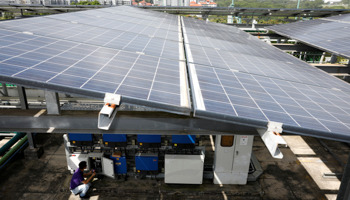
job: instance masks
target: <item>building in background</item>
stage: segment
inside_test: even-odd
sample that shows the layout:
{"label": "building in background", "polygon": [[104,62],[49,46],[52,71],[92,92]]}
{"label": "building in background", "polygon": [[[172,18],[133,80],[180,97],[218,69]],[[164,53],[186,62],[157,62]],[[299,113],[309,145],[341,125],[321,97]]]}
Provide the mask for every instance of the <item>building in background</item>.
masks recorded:
{"label": "building in background", "polygon": [[190,5],[184,5],[187,6],[191,6],[206,7],[217,7],[217,3],[213,2],[209,0],[205,0],[207,1],[199,1],[201,2],[192,1],[188,4]]}
{"label": "building in background", "polygon": [[324,3],[331,4],[337,3],[341,3],[343,1],[341,0],[324,0]]}
{"label": "building in background", "polygon": [[184,2],[183,1],[185,0],[163,0],[161,5],[160,3],[159,5],[166,6],[184,6]]}
{"label": "building in background", "polygon": [[189,6],[194,6],[201,7],[202,5],[201,4],[197,4],[197,2],[195,1],[191,1],[189,4]]}
{"label": "building in background", "polygon": [[[81,1],[86,1],[84,0],[0,0],[0,3],[3,4],[10,4],[8,3],[15,4],[33,4],[52,5],[70,5],[72,2],[77,3]],[[101,5],[131,5],[131,0],[96,0],[99,1]],[[95,1],[93,0],[86,0],[89,1]]]}
{"label": "building in background", "polygon": [[163,6],[163,0],[153,0],[154,6]]}

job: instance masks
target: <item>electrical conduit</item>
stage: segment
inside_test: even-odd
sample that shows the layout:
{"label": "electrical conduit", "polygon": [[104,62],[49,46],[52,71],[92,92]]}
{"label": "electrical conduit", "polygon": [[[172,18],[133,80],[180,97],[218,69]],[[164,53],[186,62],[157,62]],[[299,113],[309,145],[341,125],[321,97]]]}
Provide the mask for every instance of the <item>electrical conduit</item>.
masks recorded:
{"label": "electrical conduit", "polygon": [[19,148],[26,142],[28,138],[26,134],[25,137],[24,137],[12,148],[0,159],[0,166],[4,165],[2,164],[6,162],[8,158],[10,158],[12,154],[18,150],[18,148]]}
{"label": "electrical conduit", "polygon": [[26,134],[24,133],[17,133],[15,136],[0,148],[0,156],[4,154],[5,154],[5,152],[9,149],[19,140]]}

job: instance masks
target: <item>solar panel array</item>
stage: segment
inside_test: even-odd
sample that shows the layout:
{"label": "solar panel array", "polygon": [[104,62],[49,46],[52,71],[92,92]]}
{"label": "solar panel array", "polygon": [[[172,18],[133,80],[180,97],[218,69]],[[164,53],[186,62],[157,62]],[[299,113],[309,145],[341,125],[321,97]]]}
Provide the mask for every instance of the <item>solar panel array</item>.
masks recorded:
{"label": "solar panel array", "polygon": [[309,133],[323,137],[327,137],[331,131],[333,137],[350,139],[350,104],[348,100],[350,96],[350,84],[329,75],[318,69],[271,46],[236,28],[218,24],[187,18],[183,18],[183,24],[184,36],[192,89],[194,98],[195,116],[199,117],[212,118],[254,126],[265,126],[268,121],[282,122],[284,131],[297,132],[304,134]]}
{"label": "solar panel array", "polygon": [[237,70],[243,72],[271,77],[319,86],[331,88],[336,88],[350,91],[348,84],[340,80],[333,78],[323,71],[309,65],[302,61],[277,49],[270,45],[262,42],[258,39],[234,27],[226,27],[228,26],[187,18],[183,18],[186,30],[188,41],[191,45],[191,50],[193,52],[193,63],[209,66],[219,67],[225,69]]}
{"label": "solar panel array", "polygon": [[[183,49],[182,44],[179,40],[180,35],[177,16],[160,13],[142,12],[142,19],[147,19],[148,23],[137,17],[140,11],[139,9],[130,7],[115,7],[111,8],[33,18],[0,22],[0,79],[14,81],[21,79],[27,80],[27,85],[31,86],[28,80],[45,85],[56,85],[62,91],[68,91],[75,92],[81,90],[89,92],[105,94],[105,92],[121,94],[125,103],[129,102],[144,101],[147,105],[157,103],[162,108],[188,113],[190,109],[188,96],[187,77],[184,63],[179,52]],[[121,21],[117,18],[128,19],[127,22]],[[125,16],[116,13],[128,13]],[[69,19],[77,20],[72,23]]]}
{"label": "solar panel array", "polygon": [[347,15],[343,15],[326,18],[322,18],[314,20],[303,21],[287,24],[271,26],[266,28],[275,32],[281,35],[289,37],[323,50],[327,52],[335,53],[337,55],[344,57],[350,58],[350,14],[345,14]]}
{"label": "solar panel array", "polygon": [[[0,80],[6,82],[95,97],[99,95],[103,97],[105,92],[121,94],[124,102],[164,109],[165,111],[186,114],[190,112],[189,92],[187,82],[187,69],[189,73],[195,116],[227,121],[255,127],[265,127],[268,121],[282,122],[284,131],[343,140],[350,140],[350,104],[347,100],[350,96],[349,84],[331,76],[320,70],[281,51],[234,27],[183,17],[181,22],[177,16],[130,7],[114,7],[103,9],[0,22]],[[186,67],[182,36],[184,36],[188,70]]]}

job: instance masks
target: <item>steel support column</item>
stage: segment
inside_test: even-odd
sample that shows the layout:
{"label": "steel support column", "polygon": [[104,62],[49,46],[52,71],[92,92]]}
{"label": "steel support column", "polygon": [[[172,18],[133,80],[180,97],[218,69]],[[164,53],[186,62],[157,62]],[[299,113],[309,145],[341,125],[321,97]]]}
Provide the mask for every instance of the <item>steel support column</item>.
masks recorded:
{"label": "steel support column", "polygon": [[[350,83],[350,76],[346,76],[348,77],[345,77],[344,81],[345,79],[345,81]],[[349,61],[347,65],[349,69],[350,67],[350,57],[349,60]]]}
{"label": "steel support column", "polygon": [[17,86],[19,98],[20,98],[21,108],[22,109],[28,109],[28,104],[26,95],[25,88],[21,86]]}
{"label": "steel support column", "polygon": [[6,83],[1,83],[2,85],[2,92],[4,96],[8,96],[8,93]]}
{"label": "steel support column", "polygon": [[337,197],[337,200],[349,200],[350,198],[350,156],[349,154],[348,160],[345,167],[342,178],[341,183]]}
{"label": "steel support column", "polygon": [[45,95],[47,111],[48,114],[56,114],[56,115],[60,114],[60,105],[58,93],[49,91],[45,91]]}
{"label": "steel support column", "polygon": [[330,64],[331,62],[332,64],[337,62],[337,56],[334,54],[333,53],[330,60]]}
{"label": "steel support column", "polygon": [[323,52],[319,62],[319,64],[322,64],[325,56],[326,52]]}
{"label": "steel support column", "polygon": [[31,149],[35,149],[36,147],[36,146],[33,133],[29,132],[27,132],[28,142],[30,150]]}

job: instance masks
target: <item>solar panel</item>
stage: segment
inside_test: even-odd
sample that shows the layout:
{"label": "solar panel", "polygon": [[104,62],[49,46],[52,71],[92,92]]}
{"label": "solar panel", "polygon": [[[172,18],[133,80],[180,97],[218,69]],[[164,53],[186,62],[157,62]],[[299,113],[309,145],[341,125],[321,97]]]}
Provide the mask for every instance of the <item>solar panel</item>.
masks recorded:
{"label": "solar panel", "polygon": [[186,35],[186,43],[190,44],[192,53],[192,63],[209,66],[218,67],[225,69],[237,70],[243,72],[286,80],[331,88],[337,88],[346,91],[350,91],[348,84],[341,80],[335,79],[323,71],[291,56],[268,44],[262,42],[258,39],[234,27],[228,27],[223,25],[196,20],[189,18],[183,18]]}
{"label": "solar panel", "polygon": [[332,137],[345,141],[350,139],[350,104],[347,100],[350,96],[350,85],[315,68],[300,60],[282,52],[276,48],[261,41],[233,27],[224,28],[220,25],[192,19],[183,18],[183,27],[188,66],[189,70],[195,116],[220,120],[256,127],[266,127],[267,122],[272,121],[283,123],[283,130],[287,132],[330,138],[329,133],[332,133]]}
{"label": "solar panel", "polygon": [[[47,18],[39,19],[31,18],[26,20],[18,20],[14,22],[3,22],[1,28],[9,30],[32,33],[37,35],[77,42],[96,45],[106,47],[133,52],[139,52],[154,56],[172,59],[179,59],[179,32],[175,32],[153,27],[149,27],[142,25],[124,23],[124,27],[109,21],[110,27],[119,27],[118,29],[104,28],[82,24],[78,24],[68,21],[64,21]],[[157,35],[163,36],[158,39]],[[94,19],[99,22],[98,18]],[[94,22],[91,18],[90,22]],[[53,27],[56,31],[52,31]]]}
{"label": "solar panel", "polygon": [[343,15],[326,18],[322,18],[314,20],[303,21],[287,24],[271,26],[266,28],[284,36],[295,39],[299,41],[322,50],[333,53],[340,56],[350,58],[350,37],[349,33],[350,27],[350,14],[346,14],[348,15]]}
{"label": "solar panel", "polygon": [[[60,92],[77,94],[95,98],[103,98],[106,92],[122,95],[122,102],[145,106],[149,106],[177,113],[188,114],[190,110],[186,70],[182,43],[179,42],[179,31],[162,38],[146,35],[139,32],[149,27],[141,24],[133,24],[129,26],[136,31],[120,31],[108,28],[55,19],[50,16],[0,22],[0,81],[38,88],[43,88]],[[100,18],[88,19],[92,24],[98,22]],[[108,21],[114,27],[120,24],[115,21]],[[84,12],[83,17],[90,12]],[[153,28],[157,30],[166,30],[159,28]],[[58,15],[63,18],[66,14]],[[115,9],[108,8],[111,12]]]}

